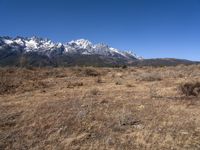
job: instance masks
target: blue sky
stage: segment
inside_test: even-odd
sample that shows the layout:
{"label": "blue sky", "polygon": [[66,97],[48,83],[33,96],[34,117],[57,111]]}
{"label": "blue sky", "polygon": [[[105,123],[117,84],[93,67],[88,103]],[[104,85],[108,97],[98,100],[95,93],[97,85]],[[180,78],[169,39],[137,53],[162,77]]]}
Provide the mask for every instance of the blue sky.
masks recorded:
{"label": "blue sky", "polygon": [[96,43],[101,42],[106,43],[113,47],[121,49],[134,50],[135,53],[146,58],[167,57],[181,58],[195,60],[200,60],[200,0],[0,0],[0,36],[8,35],[14,37],[18,35],[29,37],[35,35],[41,37],[47,37],[55,41],[65,42],[75,39],[84,38]]}

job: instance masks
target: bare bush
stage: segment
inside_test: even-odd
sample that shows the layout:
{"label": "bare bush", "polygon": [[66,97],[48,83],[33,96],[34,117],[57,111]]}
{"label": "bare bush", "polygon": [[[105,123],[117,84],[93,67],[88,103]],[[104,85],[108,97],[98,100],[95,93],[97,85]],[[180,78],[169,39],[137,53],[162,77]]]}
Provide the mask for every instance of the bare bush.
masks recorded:
{"label": "bare bush", "polygon": [[181,93],[187,96],[197,96],[195,97],[199,96],[200,92],[200,82],[195,82],[193,83],[185,83],[180,85],[180,89]]}

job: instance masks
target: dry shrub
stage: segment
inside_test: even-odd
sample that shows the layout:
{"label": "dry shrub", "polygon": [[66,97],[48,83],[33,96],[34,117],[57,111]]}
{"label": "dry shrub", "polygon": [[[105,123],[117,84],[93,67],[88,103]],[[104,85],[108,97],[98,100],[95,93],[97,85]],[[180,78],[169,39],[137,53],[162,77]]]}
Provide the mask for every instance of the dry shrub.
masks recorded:
{"label": "dry shrub", "polygon": [[67,88],[71,88],[83,86],[83,82],[73,82],[69,81],[67,84]]}
{"label": "dry shrub", "polygon": [[180,89],[181,93],[187,96],[197,96],[195,97],[199,96],[200,92],[200,82],[195,82],[193,83],[184,83],[180,85]]}
{"label": "dry shrub", "polygon": [[141,123],[141,121],[137,119],[132,115],[134,114],[129,113],[131,114],[122,113],[119,118],[119,124],[122,126],[137,125]]}
{"label": "dry shrub", "polygon": [[117,85],[122,85],[123,84],[122,80],[118,80],[114,83]]}
{"label": "dry shrub", "polygon": [[[115,132],[124,132],[128,129],[133,128],[131,129],[135,128],[140,127],[138,126],[142,127],[142,122],[136,114],[135,116],[135,114],[132,110],[125,108],[124,107],[125,106],[120,106],[124,108],[120,109],[122,110],[117,110],[117,108],[113,115],[111,123],[112,123],[112,125],[111,129]],[[110,115],[111,117],[111,114]]]}
{"label": "dry shrub", "polygon": [[95,88],[90,91],[91,95],[98,95],[100,91],[98,90],[100,89]]}
{"label": "dry shrub", "polygon": [[81,76],[86,77],[88,76],[91,77],[89,76],[93,77],[101,75],[101,74],[98,70],[97,68],[89,67],[74,67],[69,69],[77,76]]}
{"label": "dry shrub", "polygon": [[87,76],[99,76],[100,74],[100,72],[93,68],[85,68],[84,70],[84,74]]}
{"label": "dry shrub", "polygon": [[135,85],[130,83],[128,83],[127,82],[126,87],[135,87]]}
{"label": "dry shrub", "polygon": [[153,73],[144,73],[140,74],[138,79],[136,80],[145,81],[151,81],[149,82],[154,81],[161,81],[162,79],[161,75],[157,73],[151,72]]}
{"label": "dry shrub", "polygon": [[127,69],[129,67],[127,65],[123,65],[122,68],[123,69]]}
{"label": "dry shrub", "polygon": [[37,80],[33,82],[32,87],[33,85],[32,89],[38,89],[43,88],[41,89],[46,88],[48,87],[48,86],[47,82],[42,81],[38,80]]}
{"label": "dry shrub", "polygon": [[100,76],[98,76],[96,80],[97,83],[103,83],[102,77]]}

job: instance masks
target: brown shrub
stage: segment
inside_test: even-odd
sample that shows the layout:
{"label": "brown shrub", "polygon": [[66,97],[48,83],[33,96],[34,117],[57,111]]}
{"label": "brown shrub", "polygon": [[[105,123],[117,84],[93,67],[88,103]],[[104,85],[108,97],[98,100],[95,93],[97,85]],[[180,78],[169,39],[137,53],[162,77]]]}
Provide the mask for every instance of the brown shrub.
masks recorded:
{"label": "brown shrub", "polygon": [[93,68],[85,68],[84,70],[84,74],[87,76],[99,76],[100,74],[100,72]]}
{"label": "brown shrub", "polygon": [[185,83],[180,85],[180,89],[182,93],[183,94],[187,96],[196,96],[197,97],[200,93],[200,82],[196,82],[194,83]]}
{"label": "brown shrub", "polygon": [[87,76],[85,77],[90,76],[97,76],[101,75],[99,71],[95,68],[91,67],[74,67],[69,69],[77,76],[85,76],[83,77]]}
{"label": "brown shrub", "polygon": [[98,90],[100,89],[95,88],[90,91],[91,95],[98,95],[100,91]]}
{"label": "brown shrub", "polygon": [[126,87],[135,87],[135,85],[130,83],[128,83],[127,82]]}
{"label": "brown shrub", "polygon": [[123,65],[122,68],[123,69],[127,69],[129,67],[127,65]]}
{"label": "brown shrub", "polygon": [[67,84],[67,88],[71,88],[83,86],[83,82],[73,82],[69,81]]}
{"label": "brown shrub", "polygon": [[117,85],[122,85],[123,83],[123,81],[122,80],[118,80],[114,83]]}

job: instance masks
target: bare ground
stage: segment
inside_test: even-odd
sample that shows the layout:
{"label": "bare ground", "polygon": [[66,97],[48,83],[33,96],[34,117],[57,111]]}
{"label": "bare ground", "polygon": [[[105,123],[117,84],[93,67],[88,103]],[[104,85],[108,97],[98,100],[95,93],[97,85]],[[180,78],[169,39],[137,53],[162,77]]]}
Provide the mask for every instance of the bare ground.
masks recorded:
{"label": "bare ground", "polygon": [[157,150],[164,149],[182,149],[200,149],[200,100],[198,96],[186,96],[180,92],[180,85],[187,82],[196,82],[200,81],[200,66],[188,66],[167,67],[153,68],[150,67],[138,68],[133,67],[124,69],[116,68],[81,68],[77,67],[71,68],[45,68],[41,69],[37,68],[24,69],[14,68],[0,68],[0,149],[8,150],[13,149],[25,150],[29,149],[36,150],[47,149],[60,150],[64,149],[68,150],[89,150],[114,149],[112,150],[149,149]]}

